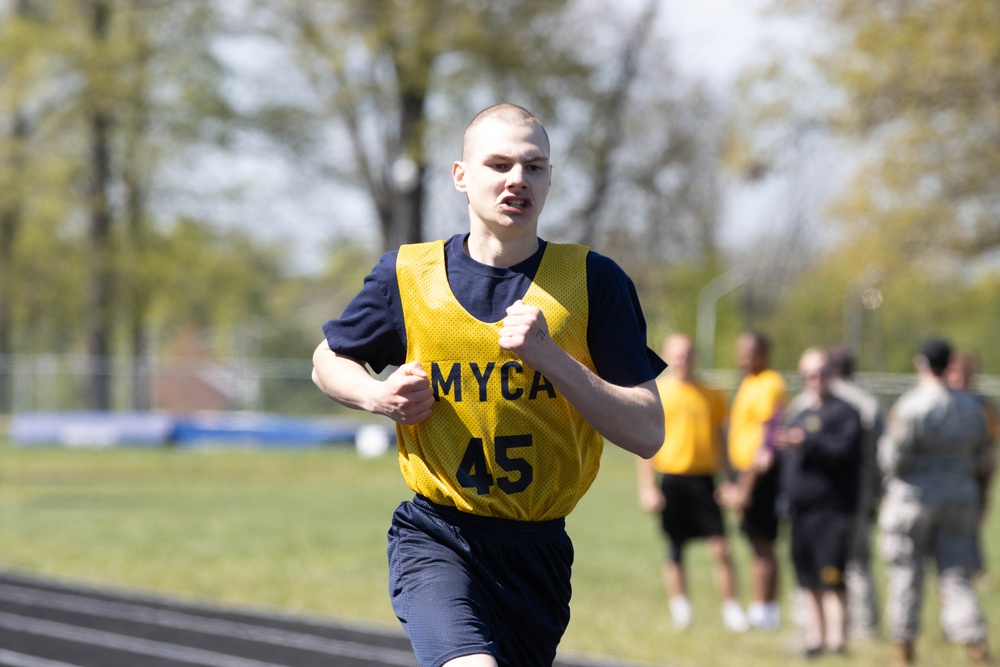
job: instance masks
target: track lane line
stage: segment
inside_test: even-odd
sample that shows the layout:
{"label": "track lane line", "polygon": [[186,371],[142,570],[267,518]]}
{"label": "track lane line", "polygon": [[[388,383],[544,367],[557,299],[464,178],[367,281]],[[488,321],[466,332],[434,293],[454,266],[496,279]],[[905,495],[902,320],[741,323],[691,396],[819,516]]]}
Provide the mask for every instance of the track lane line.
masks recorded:
{"label": "track lane line", "polygon": [[100,630],[85,629],[63,623],[31,618],[0,612],[0,626],[9,630],[50,637],[72,642],[98,646],[126,652],[178,661],[205,667],[289,667],[289,666],[243,658],[207,650],[185,647],[170,643],[132,637]]}
{"label": "track lane line", "polygon": [[403,667],[413,667],[417,664],[411,651],[369,646],[363,644],[242,622],[218,619],[133,604],[90,599],[82,596],[0,584],[0,599],[23,604],[105,618],[143,623],[187,631],[317,652],[344,657],[349,657]]}
{"label": "track lane line", "polygon": [[72,664],[11,651],[4,649],[0,649],[0,666],[7,667],[79,667],[81,666]]}

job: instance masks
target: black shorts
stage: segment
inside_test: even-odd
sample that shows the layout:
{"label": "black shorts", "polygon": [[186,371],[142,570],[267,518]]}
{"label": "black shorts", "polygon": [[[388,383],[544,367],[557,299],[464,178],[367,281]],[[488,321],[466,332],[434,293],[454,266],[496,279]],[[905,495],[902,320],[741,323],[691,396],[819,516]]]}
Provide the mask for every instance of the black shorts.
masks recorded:
{"label": "black shorts", "polygon": [[816,590],[820,589],[839,590],[844,589],[844,573],[846,565],[848,546],[853,519],[851,514],[830,510],[794,511],[791,518],[791,557],[800,587]]}
{"label": "black shorts", "polygon": [[681,562],[681,551],[685,542],[690,539],[720,536],[724,535],[724,527],[721,511],[715,499],[715,484],[712,476],[677,475],[662,475],[660,485],[666,501],[666,506],[661,515],[661,526],[670,543],[670,558],[675,562]]}
{"label": "black shorts", "polygon": [[751,496],[750,505],[744,513],[740,525],[741,530],[748,538],[762,538],[772,541],[777,539],[779,524],[777,506],[777,501],[780,475],[779,470],[780,459],[776,458],[772,467],[757,479]]}
{"label": "black shorts", "polygon": [[392,606],[409,637],[420,666],[435,667],[453,658],[474,654],[491,654],[502,666],[552,667],[557,646],[569,622],[570,576],[574,553],[562,519],[538,522],[525,522],[475,516],[434,504],[419,495],[413,501],[400,504],[394,514],[388,536],[389,583]]}

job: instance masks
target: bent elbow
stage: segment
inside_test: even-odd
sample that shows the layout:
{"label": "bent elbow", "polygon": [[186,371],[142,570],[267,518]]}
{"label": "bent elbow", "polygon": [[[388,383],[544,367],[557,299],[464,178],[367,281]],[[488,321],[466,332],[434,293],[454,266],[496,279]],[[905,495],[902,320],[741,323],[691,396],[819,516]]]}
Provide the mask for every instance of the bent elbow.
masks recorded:
{"label": "bent elbow", "polygon": [[654,428],[648,437],[644,438],[637,452],[636,452],[642,459],[651,459],[661,448],[663,444],[665,432],[662,420],[658,427]]}
{"label": "bent elbow", "polygon": [[646,425],[642,432],[642,436],[637,445],[635,453],[644,459],[650,459],[662,448],[665,436],[665,425],[663,408],[658,396],[645,421]]}
{"label": "bent elbow", "polygon": [[647,429],[634,433],[629,445],[625,448],[643,459],[649,460],[662,448],[665,432],[664,424],[662,418],[655,423],[650,425]]}

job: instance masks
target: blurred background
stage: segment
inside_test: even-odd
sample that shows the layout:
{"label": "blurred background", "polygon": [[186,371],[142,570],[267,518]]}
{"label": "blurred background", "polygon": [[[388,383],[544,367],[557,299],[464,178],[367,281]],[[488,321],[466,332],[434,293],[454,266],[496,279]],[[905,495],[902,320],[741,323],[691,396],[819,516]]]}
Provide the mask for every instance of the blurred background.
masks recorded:
{"label": "blurred background", "polygon": [[499,100],[523,104],[542,118],[553,140],[554,188],[540,226],[544,239],[584,243],[616,259],[637,282],[654,350],[669,331],[696,334],[704,371],[726,387],[736,380],[733,345],[737,332],[753,327],[773,338],[773,366],[789,371],[807,345],[844,343],[857,351],[861,381],[888,398],[912,384],[910,358],[923,338],[937,334],[981,356],[980,390],[998,396],[1000,287],[1000,4],[993,0],[832,0],[824,2],[745,0],[267,0],[0,0],[0,414],[47,410],[252,410],[308,415],[334,411],[308,379],[322,323],[340,313],[382,251],[467,230],[465,203],[449,182],[465,125],[476,111]]}

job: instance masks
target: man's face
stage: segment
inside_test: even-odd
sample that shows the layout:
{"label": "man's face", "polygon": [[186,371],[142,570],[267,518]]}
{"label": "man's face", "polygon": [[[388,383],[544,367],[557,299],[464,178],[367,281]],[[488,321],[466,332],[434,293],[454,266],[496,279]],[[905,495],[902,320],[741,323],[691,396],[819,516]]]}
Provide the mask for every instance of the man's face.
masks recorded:
{"label": "man's face", "polygon": [[960,389],[967,390],[971,388],[973,379],[976,373],[975,363],[970,359],[958,355],[954,355],[946,370],[945,377],[948,386],[954,389]]}
{"label": "man's face", "polygon": [[456,189],[467,194],[473,226],[484,226],[495,234],[504,230],[535,229],[551,185],[551,166],[549,160],[549,146],[543,130],[535,124],[512,125],[496,119],[491,119],[483,122],[472,131],[463,160],[453,165],[453,177]]}
{"label": "man's face", "polygon": [[741,336],[737,339],[736,352],[736,361],[739,368],[745,373],[756,373],[764,369],[764,361],[763,356],[760,352],[756,340],[751,336]]}
{"label": "man's face", "polygon": [[694,356],[694,349],[691,341],[684,337],[676,336],[671,336],[665,343],[663,350],[663,357],[667,364],[674,374],[684,379],[689,376],[693,366]]}
{"label": "man's face", "polygon": [[815,396],[823,397],[829,394],[830,374],[827,358],[823,355],[815,353],[808,353],[801,358],[798,369],[803,381],[804,389]]}

